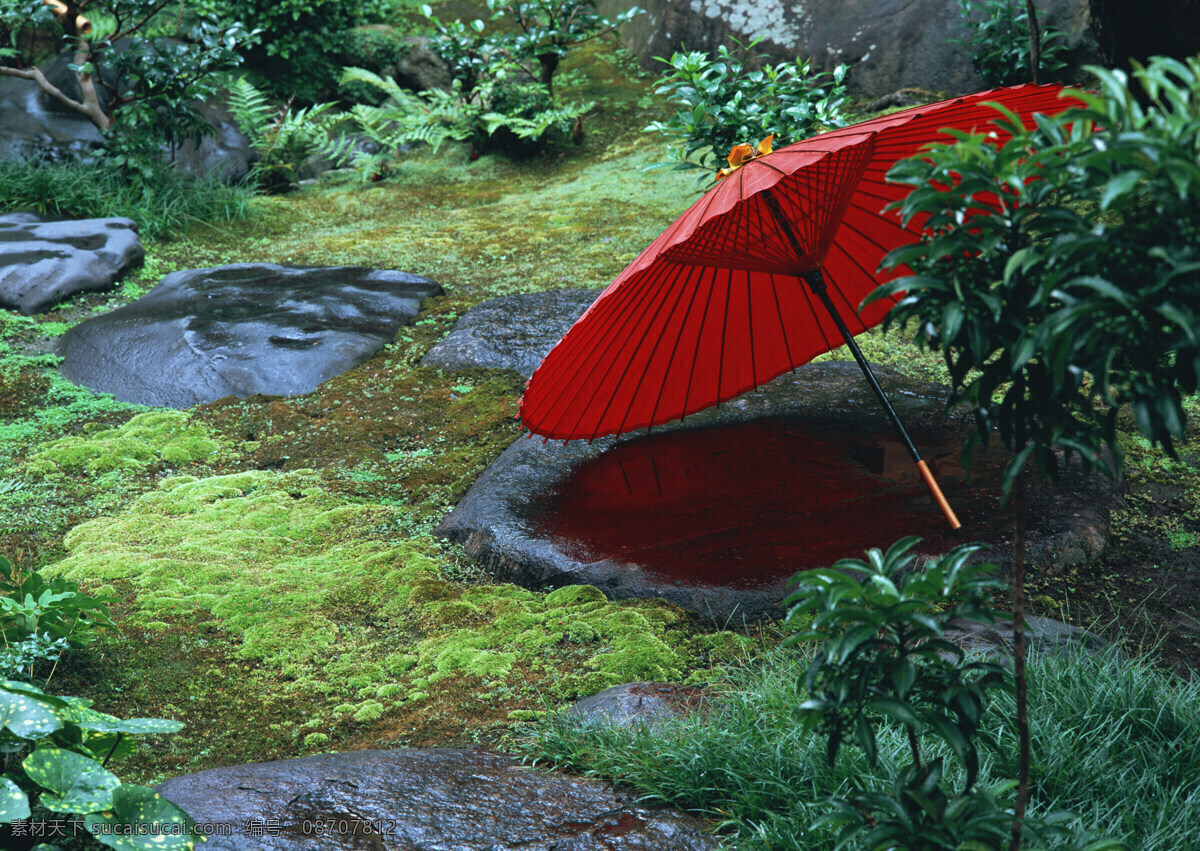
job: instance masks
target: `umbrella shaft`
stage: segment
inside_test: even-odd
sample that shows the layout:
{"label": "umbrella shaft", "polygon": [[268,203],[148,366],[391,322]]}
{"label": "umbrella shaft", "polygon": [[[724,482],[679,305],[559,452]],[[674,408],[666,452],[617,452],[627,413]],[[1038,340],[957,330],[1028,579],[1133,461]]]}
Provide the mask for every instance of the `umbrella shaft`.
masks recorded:
{"label": "umbrella shaft", "polygon": [[[853,338],[831,299],[820,268],[798,274],[822,303],[841,334],[867,381],[904,444],[925,482],[952,528],[956,530],[962,526],[942,493],[927,464],[922,458]],[[802,262],[806,254],[789,221],[771,191],[767,189],[760,193],[794,251],[798,262]]]}
{"label": "umbrella shaft", "polygon": [[922,461],[922,457],[910,438],[907,432],[846,325],[838,313],[829,295],[820,270],[804,275],[805,282],[822,303],[837,327],[868,383],[897,431],[914,462],[918,463]]}

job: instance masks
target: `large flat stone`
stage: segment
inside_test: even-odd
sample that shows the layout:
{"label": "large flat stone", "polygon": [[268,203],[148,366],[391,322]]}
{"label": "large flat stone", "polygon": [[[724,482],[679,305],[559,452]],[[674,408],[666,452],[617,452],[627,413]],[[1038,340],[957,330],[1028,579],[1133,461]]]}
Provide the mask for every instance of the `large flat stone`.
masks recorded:
{"label": "large flat stone", "polygon": [[0,308],[17,310],[26,315],[43,312],[78,292],[110,289],[126,269],[141,263],[145,253],[133,220],[124,218],[52,221],[30,213],[0,214]]}
{"label": "large flat stone", "polygon": [[470,367],[503,368],[513,369],[528,378],[546,355],[598,296],[603,289],[574,289],[504,296],[483,302],[459,318],[446,337],[428,351],[420,364],[454,370]]}
{"label": "large flat stone", "polygon": [[530,851],[697,851],[718,847],[694,818],[675,812],[637,807],[633,796],[591,779],[530,769],[505,756],[469,750],[443,749],[401,749],[320,755],[291,760],[214,769],[165,781],[156,788],[167,798],[188,812],[210,836],[204,848],[216,851]]}
{"label": "large flat stone", "polygon": [[399,327],[412,321],[425,298],[442,293],[440,285],[430,279],[406,273],[351,267],[304,268],[265,264],[242,264],[173,273],[137,302],[74,326],[58,343],[62,374],[73,382],[140,404],[184,408],[232,395],[242,397],[258,394],[289,396],[311,392],[324,381],[359,364],[393,339]]}
{"label": "large flat stone", "polygon": [[[591,583],[613,598],[660,597],[715,621],[780,616],[789,578],[798,570],[828,566],[843,557],[860,557],[867,547],[886,547],[906,534],[923,537],[919,552],[933,556],[962,541],[981,540],[991,545],[984,557],[1006,567],[1011,560],[1011,514],[1001,510],[999,476],[1007,457],[998,444],[978,453],[975,471],[969,478],[957,461],[970,424],[965,417],[944,414],[945,389],[879,367],[879,379],[966,528],[954,537],[854,363],[807,365],[735,400],[654,432],[562,444],[521,437],[493,463],[436,531],[459,544],[500,578],[530,587]],[[1027,555],[1035,570],[1053,571],[1094,558],[1105,545],[1112,488],[1068,472],[1058,489],[1036,482],[1031,492]]]}

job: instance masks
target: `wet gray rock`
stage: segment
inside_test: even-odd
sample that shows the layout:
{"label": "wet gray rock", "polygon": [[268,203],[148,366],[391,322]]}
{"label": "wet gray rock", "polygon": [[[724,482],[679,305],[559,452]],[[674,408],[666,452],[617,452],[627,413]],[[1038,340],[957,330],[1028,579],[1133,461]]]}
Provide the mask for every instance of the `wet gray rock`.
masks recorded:
{"label": "wet gray rock", "polygon": [[164,796],[187,811],[210,836],[204,848],[216,851],[509,851],[697,851],[719,847],[694,818],[672,811],[647,809],[633,804],[633,796],[591,779],[550,773],[522,766],[509,757],[469,750],[443,749],[402,749],[321,755],[276,762],[214,769],[169,780],[157,787]]}
{"label": "wet gray rock", "polygon": [[[677,50],[714,52],[721,43],[733,48],[732,37],[745,42],[760,36],[766,38],[758,47],[779,61],[808,56],[826,70],[841,62],[854,66],[848,81],[856,93],[876,97],[909,87],[952,93],[963,93],[988,88],[962,47],[948,41],[970,35],[954,0],[808,0],[804,4],[772,0],[751,4],[725,0],[637,0],[647,12],[622,27],[622,39],[644,66],[659,74],[663,67],[654,57],[667,57]],[[1071,66],[1098,61],[1097,32],[1089,0],[1050,0],[1039,5],[1040,21],[1066,33]],[[634,4],[631,0],[599,0],[599,10],[611,15]]]}
{"label": "wet gray rock", "polygon": [[703,687],[653,682],[637,682],[614,686],[577,702],[563,713],[566,717],[592,720],[620,727],[640,725],[652,727],[663,721],[671,720],[695,711],[703,705],[708,695]]}
{"label": "wet gray rock", "polygon": [[140,263],[145,253],[132,219],[116,218],[67,221],[51,221],[30,213],[0,214],[0,307],[17,310],[26,315],[47,311],[57,303],[78,292],[104,290],[112,287],[125,270]]}
{"label": "wet gray rock", "polygon": [[[809,364],[737,399],[652,432],[565,443],[519,438],[484,472],[436,532],[459,544],[498,578],[534,588],[590,583],[612,598],[658,597],[718,623],[780,617],[788,579],[799,570],[826,566],[913,534],[924,538],[917,552],[934,556],[964,541],[979,540],[991,545],[982,555],[1005,570],[1011,559],[1012,514],[1001,510],[999,478],[1007,457],[997,442],[978,454],[970,477],[956,462],[970,425],[965,415],[944,413],[945,389],[878,367],[879,379],[966,528],[961,536],[952,535],[854,363]],[[1057,489],[1038,482],[1031,485],[1027,556],[1031,568],[1048,574],[1094,559],[1104,548],[1114,494],[1108,484],[1068,471]]]}
{"label": "wet gray rock", "polygon": [[[1111,647],[1108,641],[1092,632],[1054,619],[1027,615],[1025,619],[1026,644],[1033,652],[1045,655],[1057,655],[1081,651],[1093,654],[1103,653]],[[961,620],[953,622],[953,628],[946,633],[946,638],[968,651],[979,651],[990,657],[1008,658],[1012,651],[1012,621],[1007,619],[1000,619],[993,625]]]}
{"label": "wet gray rock", "polygon": [[445,338],[431,348],[420,364],[452,370],[474,367],[513,369],[528,378],[550,350],[599,295],[603,289],[574,289],[505,296],[483,302],[460,317]]}
{"label": "wet gray rock", "polygon": [[324,381],[361,363],[393,339],[399,327],[412,321],[425,298],[442,293],[441,287],[430,279],[410,274],[353,267],[304,268],[265,264],[236,265],[172,273],[138,302],[78,324],[60,339],[57,352],[65,358],[59,369],[71,381],[138,404],[183,408],[231,395],[244,397],[256,394],[291,396],[310,392]]}
{"label": "wet gray rock", "polygon": [[[86,118],[43,92],[34,82],[0,75],[0,157],[55,157],[80,155],[99,148],[104,140],[100,131]],[[214,131],[196,144],[188,140],[174,152],[174,162],[198,177],[212,177],[231,182],[244,178],[257,156],[225,105],[219,100],[196,105],[200,114]],[[77,101],[81,94],[76,79],[68,67],[74,58],[67,52],[40,66],[50,82]],[[99,93],[103,104],[108,101],[102,86]]]}

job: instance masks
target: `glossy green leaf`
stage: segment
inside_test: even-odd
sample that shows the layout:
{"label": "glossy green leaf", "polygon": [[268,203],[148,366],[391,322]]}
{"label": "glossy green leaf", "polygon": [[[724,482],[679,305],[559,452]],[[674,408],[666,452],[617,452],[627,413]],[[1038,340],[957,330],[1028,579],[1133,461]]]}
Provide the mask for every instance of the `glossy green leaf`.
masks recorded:
{"label": "glossy green leaf", "polygon": [[13,734],[26,739],[35,739],[43,737],[62,727],[62,721],[58,711],[44,696],[31,691],[16,689],[6,682],[0,686],[0,725],[10,730]]}
{"label": "glossy green leaf", "polygon": [[134,784],[123,784],[113,792],[112,808],[108,812],[86,815],[85,825],[99,842],[118,851],[189,851],[195,846],[190,834],[191,821],[185,812],[152,789]]}
{"label": "glossy green leaf", "polygon": [[27,818],[31,815],[28,798],[25,792],[8,778],[0,778],[0,823],[6,824],[21,819]]}
{"label": "glossy green leaf", "polygon": [[45,747],[34,751],[22,763],[29,778],[48,791],[40,795],[39,802],[50,811],[72,813],[88,813],[106,809],[111,805],[113,792],[120,784],[119,779],[94,760],[64,749]]}

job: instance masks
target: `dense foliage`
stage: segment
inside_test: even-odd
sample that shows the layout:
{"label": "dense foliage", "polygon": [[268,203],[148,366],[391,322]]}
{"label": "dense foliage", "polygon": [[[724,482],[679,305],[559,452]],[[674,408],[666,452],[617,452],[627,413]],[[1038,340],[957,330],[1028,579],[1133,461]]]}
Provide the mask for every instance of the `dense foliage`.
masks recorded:
{"label": "dense foliage", "polygon": [[[1025,0],[956,0],[968,36],[949,40],[962,45],[971,57],[974,67],[989,84],[1000,86],[1017,84],[1031,81],[1030,36],[1030,23]],[[1053,72],[1066,66],[1059,55],[1065,50],[1065,34],[1051,28],[1039,27],[1039,82],[1043,72]]]}
{"label": "dense foliage", "polygon": [[[785,646],[811,641],[817,647],[803,679],[806,699],[797,710],[802,723],[825,738],[827,758],[832,767],[843,744],[857,745],[873,770],[879,762],[879,730],[885,723],[900,724],[907,739],[911,761],[887,789],[865,787],[849,797],[832,799],[833,813],[824,820],[839,829],[839,844],[882,850],[901,847],[914,851],[950,851],[965,848],[995,848],[1009,836],[1012,816],[1002,796],[1012,786],[1003,782],[992,790],[977,788],[981,764],[980,743],[997,752],[998,743],[985,727],[989,705],[997,693],[1011,687],[1003,667],[996,661],[970,657],[945,635],[957,622],[970,621],[996,622],[988,598],[1004,584],[990,576],[996,565],[970,561],[982,544],[962,545],[914,570],[911,550],[919,538],[902,538],[886,551],[868,550],[868,560],[845,559],[828,568],[797,573],[787,623],[802,628],[783,641]],[[1071,836],[1045,820],[1037,819],[1025,824],[1029,847],[1072,847]],[[949,787],[945,759],[926,743],[931,737],[958,760],[965,773],[960,790]],[[1121,844],[1096,841],[1087,844],[1089,851],[1118,848]]]}
{"label": "dense foliage", "polygon": [[249,66],[260,75],[273,94],[282,99],[294,96],[305,102],[316,101],[333,94],[341,69],[340,55],[350,45],[350,31],[357,26],[386,18],[392,4],[386,0],[280,0],[270,3],[262,3],[251,0],[201,0],[192,8],[203,14],[241,21],[249,28],[262,31],[262,43],[246,54]]}
{"label": "dense foliage", "polygon": [[[666,63],[672,68],[659,82],[657,93],[666,95],[678,110],[667,120],[653,122],[644,130],[657,133],[675,145],[672,164],[679,169],[699,168],[714,171],[734,145],[755,143],[774,133],[776,148],[847,123],[843,107],[846,95],[845,79],[849,66],[839,65],[831,72],[814,72],[810,58],[777,65],[765,64],[766,56],[749,56],[757,40],[735,52],[722,45],[715,57],[703,52],[675,53]],[[756,63],[762,65],[760,70],[751,70]]]}
{"label": "dense foliage", "polygon": [[906,264],[913,272],[882,289],[907,294],[888,316],[889,324],[917,320],[917,342],[943,353],[954,385],[954,401],[969,403],[977,417],[976,443],[994,433],[1016,452],[1004,476],[1007,487],[1031,459],[1048,476],[1058,470],[1057,445],[1092,469],[1119,468],[1121,451],[1116,432],[1118,410],[1129,404],[1141,433],[1170,452],[1185,430],[1184,394],[1196,393],[1200,380],[1200,60],[1157,59],[1132,74],[1151,106],[1140,106],[1124,72],[1093,69],[1102,88],[1098,95],[1077,93],[1088,105],[1024,129],[1008,114],[997,119],[1016,134],[1003,146],[988,144],[985,136],[965,134],[895,168],[893,178],[914,188],[901,207],[904,217],[927,216],[927,239],[889,254],[889,265]]}

